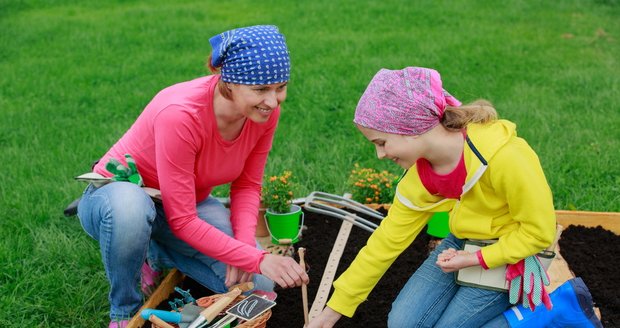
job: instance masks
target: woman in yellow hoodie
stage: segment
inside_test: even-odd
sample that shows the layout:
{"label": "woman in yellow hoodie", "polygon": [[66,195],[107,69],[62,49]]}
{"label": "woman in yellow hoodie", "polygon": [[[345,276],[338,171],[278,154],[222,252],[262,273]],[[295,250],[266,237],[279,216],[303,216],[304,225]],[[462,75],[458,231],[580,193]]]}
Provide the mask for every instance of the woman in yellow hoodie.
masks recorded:
{"label": "woman in yellow hoodie", "polygon": [[[552,243],[556,232],[556,222],[551,192],[536,154],[523,139],[517,136],[515,123],[498,119],[495,110],[487,101],[478,101],[465,106],[443,89],[439,72],[428,68],[408,67],[401,70],[380,70],[374,77],[359,101],[354,121],[361,133],[375,145],[378,158],[387,158],[407,170],[397,187],[395,198],[387,216],[349,267],[334,284],[335,290],[325,309],[307,328],[332,327],[343,315],[352,317],[358,305],[365,300],[378,281],[401,252],[409,246],[435,212],[450,212],[450,233],[410,278],[394,302],[388,320],[388,327],[489,327],[565,325],[584,327],[601,326],[593,311],[591,296],[580,278],[567,282],[550,295],[546,294],[543,285],[548,278],[536,255]],[[462,269],[477,266],[484,270],[505,265],[511,281],[511,293],[481,286],[466,286],[456,282],[455,273]],[[497,241],[474,252],[461,251],[466,239]],[[524,304],[506,310],[520,299]]]}

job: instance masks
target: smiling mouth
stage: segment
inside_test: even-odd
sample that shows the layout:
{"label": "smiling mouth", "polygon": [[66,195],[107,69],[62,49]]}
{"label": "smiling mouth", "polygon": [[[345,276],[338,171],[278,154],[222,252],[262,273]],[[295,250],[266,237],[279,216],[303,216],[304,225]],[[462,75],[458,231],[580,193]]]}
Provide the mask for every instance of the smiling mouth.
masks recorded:
{"label": "smiling mouth", "polygon": [[267,114],[268,113],[272,112],[274,110],[272,109],[267,109],[256,106],[255,107],[259,112]]}

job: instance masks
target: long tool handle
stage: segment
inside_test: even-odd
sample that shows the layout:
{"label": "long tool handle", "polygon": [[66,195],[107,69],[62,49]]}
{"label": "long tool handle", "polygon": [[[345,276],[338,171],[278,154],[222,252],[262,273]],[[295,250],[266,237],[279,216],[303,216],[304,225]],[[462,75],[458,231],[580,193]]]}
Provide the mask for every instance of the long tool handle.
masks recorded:
{"label": "long tool handle", "polygon": [[231,291],[225,294],[221,297],[213,304],[202,311],[200,315],[204,317],[209,324],[220,312],[221,312],[241,294],[242,290],[240,288],[236,288]]}
{"label": "long tool handle", "polygon": [[208,327],[210,328],[223,328],[227,326],[229,324],[233,322],[236,318],[236,317],[230,314],[225,315],[223,318],[216,322],[211,326]]}
{"label": "long tool handle", "polygon": [[[309,321],[308,310],[308,305],[307,286],[304,282],[301,287],[302,293],[302,297],[304,316],[304,327],[308,325]],[[300,259],[300,265],[304,271],[306,270],[305,259],[304,261],[305,253],[305,248],[301,247],[298,250],[299,255]]]}
{"label": "long tool handle", "polygon": [[247,282],[231,286],[228,291],[230,292],[236,288],[238,288],[242,290],[242,292],[246,292],[251,290],[254,288],[254,284],[251,280]]}
{"label": "long tool handle", "polygon": [[557,245],[563,230],[563,226],[562,226],[558,224],[556,227],[556,233],[553,243],[545,250],[553,252]]}
{"label": "long tool handle", "polygon": [[215,303],[208,307],[200,313],[196,319],[190,324],[188,328],[195,328],[200,327],[211,322],[217,315],[239,296],[242,292],[250,290],[254,288],[254,284],[251,282],[246,282],[232,287],[231,286],[232,290],[220,297]]}

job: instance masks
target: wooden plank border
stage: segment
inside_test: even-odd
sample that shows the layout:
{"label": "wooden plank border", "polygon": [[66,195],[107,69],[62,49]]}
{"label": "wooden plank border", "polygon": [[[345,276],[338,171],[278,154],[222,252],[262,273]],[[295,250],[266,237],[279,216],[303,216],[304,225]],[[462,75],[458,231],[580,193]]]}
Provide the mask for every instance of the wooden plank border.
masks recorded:
{"label": "wooden plank border", "polygon": [[[620,235],[620,212],[603,212],[581,211],[560,210],[556,210],[556,222],[566,228],[570,225],[580,225],[588,227],[595,227],[600,226],[605,229],[613,232],[616,234]],[[367,204],[366,206],[374,209],[385,208],[386,210],[390,208],[391,204]]]}
{"label": "wooden plank border", "polygon": [[172,269],[151,296],[140,309],[136,315],[131,319],[127,327],[128,328],[140,328],[144,325],[145,321],[140,315],[141,311],[146,308],[156,308],[161,302],[165,301],[174,290],[174,287],[178,285],[184,278],[184,276],[181,272],[176,269]]}
{"label": "wooden plank border", "polygon": [[562,226],[567,227],[570,225],[580,225],[588,227],[595,227],[600,226],[605,229],[613,232],[616,234],[620,235],[620,212],[599,212],[577,211],[557,210],[556,213],[557,222]]}

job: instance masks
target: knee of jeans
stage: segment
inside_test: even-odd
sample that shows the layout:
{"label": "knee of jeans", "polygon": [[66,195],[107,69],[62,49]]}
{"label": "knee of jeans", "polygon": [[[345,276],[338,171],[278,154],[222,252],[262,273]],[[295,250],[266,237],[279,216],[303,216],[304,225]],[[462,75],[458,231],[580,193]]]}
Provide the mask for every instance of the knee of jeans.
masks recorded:
{"label": "knee of jeans", "polygon": [[233,236],[233,232],[232,225],[230,219],[230,211],[214,199],[209,198],[206,202],[200,203],[197,207],[197,213],[200,218],[216,228],[230,236]]}
{"label": "knee of jeans", "polygon": [[271,292],[274,290],[275,284],[272,280],[263,275],[259,274],[255,274],[254,277],[253,282],[255,286],[255,290],[259,290]]}
{"label": "knee of jeans", "polygon": [[463,240],[456,238],[453,234],[449,234],[440,244],[434,251],[434,253],[439,253],[444,250],[449,249],[447,248],[461,249],[463,245]]}
{"label": "knee of jeans", "polygon": [[108,194],[109,209],[115,223],[121,224],[129,229],[138,227],[145,224],[151,224],[156,216],[156,213],[153,201],[149,197],[141,188],[133,184],[127,183],[114,183],[119,185],[112,192]]}
{"label": "knee of jeans", "polygon": [[395,302],[392,304],[392,308],[388,314],[387,327],[393,328],[408,327],[412,327],[415,322],[417,322],[413,316],[414,315],[411,310],[411,304],[406,305],[402,306]]}

